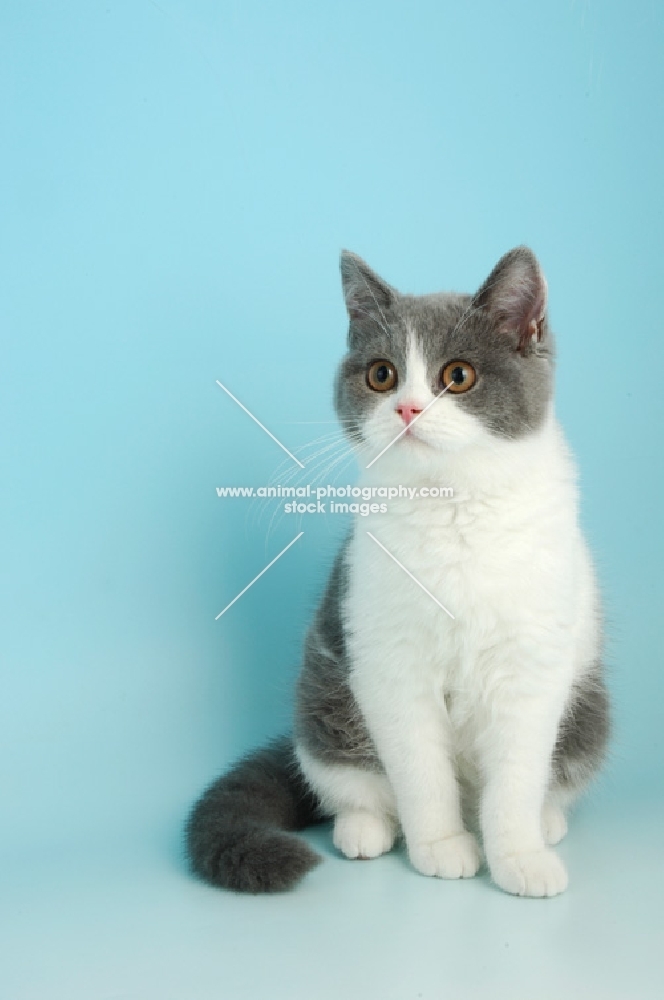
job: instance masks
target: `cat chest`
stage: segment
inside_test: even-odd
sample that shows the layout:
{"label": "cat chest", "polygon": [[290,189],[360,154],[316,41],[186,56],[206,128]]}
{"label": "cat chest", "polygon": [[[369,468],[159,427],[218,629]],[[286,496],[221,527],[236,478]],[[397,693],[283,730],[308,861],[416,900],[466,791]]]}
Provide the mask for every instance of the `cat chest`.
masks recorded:
{"label": "cat chest", "polygon": [[433,684],[442,692],[465,692],[472,701],[501,684],[505,663],[541,655],[541,636],[549,637],[572,613],[574,601],[562,546],[529,537],[515,537],[498,524],[459,524],[451,517],[447,523],[375,518],[373,524],[358,523],[348,551],[349,582],[345,605],[351,663],[373,680],[400,684],[405,671],[430,691]]}
{"label": "cat chest", "polygon": [[424,624],[443,634],[462,631],[471,618],[475,625],[501,615],[511,617],[510,608],[524,603],[524,583],[532,577],[532,546],[499,524],[460,524],[449,515],[435,519],[416,518],[396,520],[375,518],[370,525],[358,524],[350,549],[350,585],[355,601],[373,615],[396,622],[406,631]]}

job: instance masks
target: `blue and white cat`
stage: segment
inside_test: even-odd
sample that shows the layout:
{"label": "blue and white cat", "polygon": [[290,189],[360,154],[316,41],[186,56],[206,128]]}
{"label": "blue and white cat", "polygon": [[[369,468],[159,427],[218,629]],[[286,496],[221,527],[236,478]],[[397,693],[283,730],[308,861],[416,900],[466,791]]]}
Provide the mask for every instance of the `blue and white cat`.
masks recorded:
{"label": "blue and white cat", "polygon": [[345,252],[340,259],[344,293],[350,320],[348,346],[336,382],[336,409],[361,460],[361,486],[453,487],[454,499],[391,499],[387,511],[358,518],[338,558],[306,640],[292,734],[249,756],[211,786],[195,806],[186,829],[192,870],[215,885],[243,891],[279,891],[290,887],[320,859],[305,842],[288,832],[333,817],[335,846],[349,858],[373,858],[389,850],[402,834],[412,866],[424,875],[453,878],[474,876],[485,857],[494,882],[509,893],[549,897],[566,889],[567,872],[552,846],[566,834],[566,810],[602,763],[609,731],[609,709],[601,662],[600,613],[592,563],[578,523],[575,467],[553,411],[553,342],[546,315],[547,286],[535,256],[523,246],[503,256],[477,294],[402,295],[383,281],[357,256]]}

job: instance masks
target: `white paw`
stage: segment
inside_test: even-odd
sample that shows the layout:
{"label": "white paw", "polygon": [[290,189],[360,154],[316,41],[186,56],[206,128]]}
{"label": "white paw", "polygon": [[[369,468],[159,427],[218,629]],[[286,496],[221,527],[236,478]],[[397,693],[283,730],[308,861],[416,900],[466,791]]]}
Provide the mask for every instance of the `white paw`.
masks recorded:
{"label": "white paw", "polygon": [[545,842],[549,845],[554,845],[560,842],[567,832],[567,823],[565,815],[561,808],[550,803],[545,803],[542,810],[542,830]]}
{"label": "white paw", "polygon": [[451,879],[471,877],[478,871],[481,861],[481,854],[475,837],[471,833],[465,832],[435,841],[409,844],[408,853],[413,866],[420,872],[425,875]]}
{"label": "white paw", "polygon": [[358,810],[337,815],[334,825],[333,842],[336,848],[349,858],[371,859],[387,852],[392,848],[396,833],[396,826],[389,818],[376,815],[367,811]]}
{"label": "white paw", "polygon": [[541,897],[557,895],[566,889],[568,882],[567,872],[561,860],[554,851],[546,849],[536,851],[512,855],[496,859],[491,865],[491,875],[496,884],[509,893],[522,896]]}

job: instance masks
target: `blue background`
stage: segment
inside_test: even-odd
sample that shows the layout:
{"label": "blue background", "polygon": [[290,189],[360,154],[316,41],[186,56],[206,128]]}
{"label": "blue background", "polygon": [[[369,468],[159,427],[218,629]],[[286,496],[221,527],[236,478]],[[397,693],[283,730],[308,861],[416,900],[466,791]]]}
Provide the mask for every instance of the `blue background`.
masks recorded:
{"label": "blue background", "polygon": [[[2,691],[0,725],[5,988],[7,998],[182,997],[282,995],[441,996],[440,967],[451,996],[515,996],[513,977],[519,974],[525,996],[624,996],[639,976],[642,997],[655,996],[661,914],[663,787],[661,630],[662,350],[660,293],[663,259],[663,9],[652,2],[360,3],[163,1],[47,2],[3,3],[0,15],[2,122],[0,260],[2,490]],[[398,853],[364,867],[334,859],[328,831],[309,834],[328,857],[296,895],[267,900],[237,899],[200,886],[184,873],[179,840],[183,816],[202,787],[236,755],[287,727],[301,640],[345,524],[313,515],[296,523],[246,501],[217,498],[215,487],[283,481],[293,464],[214,383],[218,378],[307,464],[319,446],[308,442],[334,431],[330,387],[347,329],[336,264],[341,246],[352,248],[402,291],[475,290],[504,251],[524,241],[538,253],[549,282],[551,319],[559,342],[558,410],[580,464],[584,518],[605,595],[616,736],[610,767],[575,821],[563,851],[573,873],[568,895],[541,903],[509,899],[483,879],[452,886],[416,877]],[[214,617],[302,527],[302,539],[218,622]],[[255,965],[257,934],[267,974]],[[581,939],[588,924],[595,928],[592,948]],[[287,955],[305,954],[295,972]]]}

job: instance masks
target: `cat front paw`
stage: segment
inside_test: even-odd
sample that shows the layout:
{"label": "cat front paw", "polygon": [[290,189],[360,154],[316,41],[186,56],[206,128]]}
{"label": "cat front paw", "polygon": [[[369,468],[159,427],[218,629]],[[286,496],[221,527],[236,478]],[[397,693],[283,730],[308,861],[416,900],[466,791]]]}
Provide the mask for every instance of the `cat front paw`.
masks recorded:
{"label": "cat front paw", "polygon": [[416,869],[424,875],[452,879],[472,877],[477,873],[481,863],[481,853],[476,838],[470,833],[465,831],[459,834],[433,841],[409,843],[408,851],[411,862]]}
{"label": "cat front paw", "polygon": [[334,823],[333,842],[336,848],[349,859],[372,859],[391,850],[396,836],[396,825],[391,819],[362,810],[357,810],[338,814]]}
{"label": "cat front paw", "polygon": [[533,897],[548,897],[557,895],[567,888],[568,876],[564,865],[556,853],[548,848],[536,851],[514,854],[496,859],[490,864],[491,876],[497,885],[510,894]]}

